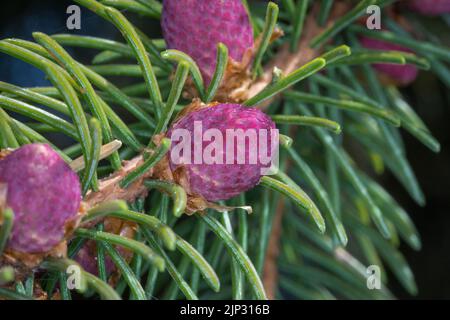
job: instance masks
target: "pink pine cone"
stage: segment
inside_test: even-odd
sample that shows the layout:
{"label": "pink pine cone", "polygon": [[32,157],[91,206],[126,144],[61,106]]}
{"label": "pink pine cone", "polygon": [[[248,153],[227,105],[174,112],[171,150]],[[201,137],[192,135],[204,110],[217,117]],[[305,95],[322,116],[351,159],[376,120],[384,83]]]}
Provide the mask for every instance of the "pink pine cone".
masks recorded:
{"label": "pink pine cone", "polygon": [[11,208],[15,215],[11,237],[8,243],[8,248],[18,252],[33,253],[42,253],[50,250],[64,239],[66,223],[76,216],[81,202],[81,190],[78,176],[50,146],[45,144],[30,144],[21,147],[0,161],[0,184],[6,184],[7,190],[6,206]]}
{"label": "pink pine cone", "polygon": [[450,13],[450,0],[410,0],[409,3],[409,8],[412,10],[425,15],[439,15],[443,14]]}
{"label": "pink pine cone", "polygon": [[252,27],[246,9],[240,0],[169,0],[164,0],[161,23],[165,40],[169,49],[177,49],[191,56],[199,66],[206,85],[209,84],[215,69],[217,46],[220,41],[228,47],[230,57],[240,63],[246,50],[253,47],[254,40]]}
{"label": "pink pine cone", "polygon": [[[272,151],[278,146],[278,141],[272,141],[271,131],[276,129],[274,122],[263,112],[255,108],[250,108],[236,104],[219,104],[214,106],[210,106],[190,113],[172,126],[167,136],[172,138],[172,147],[170,157],[170,167],[173,172],[180,163],[174,160],[178,155],[175,148],[184,140],[174,136],[175,130],[184,129],[188,131],[191,138],[190,148],[191,152],[189,163],[181,164],[187,171],[189,184],[192,193],[199,195],[209,201],[216,201],[229,199],[251,189],[260,182],[262,168],[271,167],[269,162],[261,160],[263,156],[271,160],[274,155]],[[200,164],[195,163],[195,153],[205,154],[206,148],[217,138],[203,138],[203,144],[199,143],[201,151],[195,148],[194,123],[201,124],[203,136],[208,129],[213,129],[222,136],[223,146],[219,151],[210,153],[222,162],[206,162],[204,157]],[[236,130],[241,129],[256,132],[258,148],[250,148],[247,138],[241,156],[245,161],[238,162],[238,139],[234,140],[234,149],[231,155],[227,154],[231,148],[231,139],[226,138],[226,129]],[[262,131],[268,132],[266,138],[261,138],[258,133]],[[264,152],[259,149],[264,142],[268,152]],[[232,163],[226,162],[227,156],[233,159]],[[257,161],[250,160],[251,155],[256,156]]]}
{"label": "pink pine cone", "polygon": [[[98,275],[97,243],[93,240],[88,240],[75,255],[75,259],[81,266],[84,270],[94,275]],[[115,218],[107,218],[103,221],[104,227],[104,231],[108,233],[119,235],[126,238],[133,239],[135,235],[135,224],[130,222],[123,221]],[[118,252],[126,262],[130,262],[133,256],[133,252],[121,246],[114,246]],[[105,264],[107,276],[117,271],[116,266],[111,258],[107,255],[105,255]]]}
{"label": "pink pine cone", "polygon": [[[418,69],[414,66],[409,64],[405,65],[385,64],[374,64],[374,68],[378,71],[388,76],[397,83],[401,85],[407,85],[415,81],[418,75]],[[407,52],[411,53],[412,51],[408,49],[398,45],[371,38],[364,37],[360,39],[361,45],[367,49],[382,50],[386,50]]]}
{"label": "pink pine cone", "polygon": [[[88,241],[79,251],[76,256],[75,259],[80,265],[84,270],[94,275],[98,275],[97,247],[94,241]],[[114,263],[110,257],[106,255],[105,260],[105,265],[107,274],[111,274],[115,269]]]}

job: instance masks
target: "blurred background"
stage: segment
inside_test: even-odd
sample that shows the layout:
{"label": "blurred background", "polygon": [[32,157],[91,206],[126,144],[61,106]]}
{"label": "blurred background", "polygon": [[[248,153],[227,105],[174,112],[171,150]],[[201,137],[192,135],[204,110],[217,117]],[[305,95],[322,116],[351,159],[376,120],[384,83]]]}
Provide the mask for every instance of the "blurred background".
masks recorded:
{"label": "blurred background", "polygon": [[[441,154],[434,154],[406,133],[403,133],[409,159],[425,192],[428,204],[424,207],[417,206],[391,175],[387,173],[382,177],[383,183],[387,188],[411,215],[422,237],[423,247],[420,252],[414,252],[406,246],[401,247],[415,274],[420,293],[415,297],[409,296],[391,276],[390,287],[397,297],[407,299],[417,298],[422,299],[450,299],[450,124],[450,92],[439,80],[429,73],[421,72],[419,79],[411,86],[403,89],[411,104],[441,143],[442,149]],[[0,39],[14,37],[32,40],[32,32],[39,31],[50,34],[61,33],[76,33],[114,39],[122,41],[120,34],[109,24],[86,9],[82,9],[81,30],[66,30],[67,8],[73,2],[64,0],[15,0],[3,2],[0,14]],[[21,86],[45,86],[49,84],[40,71],[16,59],[0,54],[0,80]],[[158,21],[136,17],[131,14],[127,15],[133,22],[150,35],[160,37],[160,29]],[[68,50],[76,59],[88,63],[93,54],[90,50]],[[62,147],[68,142],[61,137],[50,137]]]}

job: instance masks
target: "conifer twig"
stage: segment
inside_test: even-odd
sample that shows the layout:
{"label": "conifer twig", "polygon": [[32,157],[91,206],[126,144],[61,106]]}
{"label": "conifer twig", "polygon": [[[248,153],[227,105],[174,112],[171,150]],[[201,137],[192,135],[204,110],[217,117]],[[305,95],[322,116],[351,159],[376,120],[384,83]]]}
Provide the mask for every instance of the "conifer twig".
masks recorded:
{"label": "conifer twig", "polygon": [[[312,13],[305,21],[304,33],[301,39],[296,52],[291,53],[289,44],[285,44],[271,63],[269,63],[263,75],[258,82],[252,85],[249,89],[249,96],[254,96],[266,86],[270,83],[272,76],[272,71],[275,66],[283,70],[284,73],[289,73],[293,71],[301,65],[320,55],[320,48],[312,49],[309,45],[311,40],[323,30],[318,24]],[[275,213],[272,230],[269,240],[266,258],[264,264],[263,284],[269,299],[275,299],[278,280],[278,273],[277,260],[279,252],[279,245],[281,234],[283,214],[285,205],[283,201],[280,201]],[[333,8],[332,17],[327,24],[332,24],[335,18],[342,15],[348,8],[339,3]],[[265,101],[261,107],[266,107],[273,101],[270,99]],[[316,6],[313,10],[317,10]]]}
{"label": "conifer twig", "polygon": [[[242,92],[246,92],[246,99],[254,97],[272,82],[274,67],[281,69],[284,74],[289,74],[313,59],[320,56],[322,48],[316,48],[314,49],[309,46],[310,41],[325,28],[318,26],[315,18],[315,14],[310,14],[305,22],[302,37],[298,45],[298,50],[291,52],[289,43],[284,44],[272,61],[267,64],[262,75],[255,81],[248,83],[244,83],[241,88],[237,89],[231,93],[231,97],[241,94]],[[341,3],[336,3],[327,25],[331,25],[335,21],[336,17],[340,16],[348,10],[348,6]],[[273,97],[258,105],[263,108],[268,106],[274,99]],[[313,8],[313,13],[318,10],[317,6]]]}

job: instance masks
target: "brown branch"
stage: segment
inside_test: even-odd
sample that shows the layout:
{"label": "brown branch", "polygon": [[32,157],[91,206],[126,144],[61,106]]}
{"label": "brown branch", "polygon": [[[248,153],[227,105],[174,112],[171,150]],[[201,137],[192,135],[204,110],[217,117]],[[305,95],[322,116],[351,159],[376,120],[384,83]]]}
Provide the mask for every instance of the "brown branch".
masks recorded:
{"label": "brown branch", "polygon": [[[272,71],[274,67],[278,67],[286,74],[290,73],[321,54],[322,48],[312,49],[309,45],[311,40],[325,29],[318,26],[316,22],[316,14],[310,14],[305,22],[304,31],[301,38],[298,51],[292,53],[287,42],[276,57],[269,65],[266,69],[263,77],[249,88],[250,96],[254,96],[264,88],[272,80]],[[284,212],[284,200],[281,200],[277,207],[269,240],[266,257],[264,264],[263,282],[267,295],[269,299],[275,299],[276,292],[278,284],[278,274],[277,261],[279,254],[279,248],[282,229],[282,223]],[[348,6],[338,2],[334,7],[331,17],[328,22],[328,26],[332,25],[337,18],[343,15],[347,10]],[[265,108],[272,102],[274,98],[264,102],[261,107]],[[318,7],[315,7],[312,12],[317,12]],[[289,162],[285,169],[289,168]]]}
{"label": "brown branch", "polygon": [[[275,66],[276,67],[282,70],[283,74],[289,74],[313,59],[319,56],[322,52],[321,48],[315,49],[311,48],[309,45],[312,39],[326,29],[326,27],[331,26],[337,18],[343,15],[348,9],[348,5],[344,3],[339,2],[335,4],[329,20],[325,27],[320,27],[316,22],[316,18],[318,13],[319,7],[316,3],[316,5],[306,19],[305,22],[302,35],[296,52],[291,52],[289,42],[280,47],[280,50],[275,57],[265,68],[264,74],[257,80],[242,86],[246,86],[246,90],[247,98],[253,97],[271,83]],[[259,107],[266,108],[275,99],[275,97],[266,101]]]}
{"label": "brown branch", "polygon": [[279,243],[281,236],[282,226],[282,222],[283,214],[285,206],[285,203],[282,199],[278,204],[276,209],[275,216],[273,222],[271,234],[269,239],[267,251],[266,256],[264,263],[263,274],[263,283],[268,299],[274,300],[278,282],[278,270],[276,261],[279,255]]}
{"label": "brown branch", "polygon": [[124,200],[132,202],[138,198],[147,194],[147,190],[144,185],[143,182],[146,178],[152,175],[153,170],[151,170],[138,180],[131,185],[126,189],[122,189],[119,185],[119,183],[122,179],[141,165],[143,164],[143,156],[138,156],[129,161],[124,161],[122,169],[116,172],[110,176],[104,179],[99,182],[99,191],[95,192],[89,192],[84,199],[88,207],[91,208],[106,201],[119,200]]}

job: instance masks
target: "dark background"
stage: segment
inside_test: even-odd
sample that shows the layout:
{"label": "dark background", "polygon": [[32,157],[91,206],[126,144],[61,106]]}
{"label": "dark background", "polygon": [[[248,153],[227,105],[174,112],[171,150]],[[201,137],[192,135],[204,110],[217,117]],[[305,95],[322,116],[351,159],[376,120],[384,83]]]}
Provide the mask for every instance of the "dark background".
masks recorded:
{"label": "dark background", "polygon": [[[415,253],[406,246],[401,247],[415,274],[419,289],[417,298],[432,299],[450,299],[450,293],[450,205],[450,127],[447,123],[450,119],[450,91],[430,73],[422,72],[417,82],[404,90],[410,102],[441,143],[442,149],[441,154],[434,154],[406,133],[402,133],[405,139],[409,159],[425,192],[428,204],[422,208],[414,204],[403,189],[390,174],[386,174],[383,178],[388,189],[410,214],[419,230],[423,241],[423,250]],[[40,31],[51,34],[69,32],[66,28],[66,8],[72,1],[30,0],[15,0],[2,3],[0,14],[0,39],[14,37],[32,40],[31,32]],[[15,59],[0,54],[0,80],[23,86],[43,86],[48,85],[41,72]],[[112,26],[88,11],[82,8],[82,28],[79,33],[114,39],[121,38]],[[158,23],[149,19],[133,19],[140,27],[151,35],[160,33]],[[390,285],[398,298],[412,298],[394,281],[392,275]],[[77,59],[87,58],[88,51],[76,51]]]}

